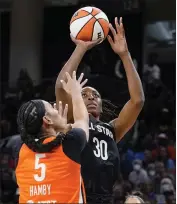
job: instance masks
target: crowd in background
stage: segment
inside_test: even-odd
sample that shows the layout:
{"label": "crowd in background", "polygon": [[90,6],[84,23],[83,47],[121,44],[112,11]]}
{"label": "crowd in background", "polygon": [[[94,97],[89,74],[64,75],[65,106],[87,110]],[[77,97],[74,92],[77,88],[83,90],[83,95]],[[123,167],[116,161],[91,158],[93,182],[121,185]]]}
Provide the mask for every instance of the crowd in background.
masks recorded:
{"label": "crowd in background", "polygon": [[[165,203],[165,199],[170,203],[175,203],[176,156],[175,121],[175,98],[171,91],[167,89],[161,80],[160,73],[160,68],[154,62],[150,61],[148,65],[146,65],[142,77],[146,100],[143,110],[139,118],[133,128],[118,145],[121,159],[121,167],[122,181],[117,183],[114,187],[114,203],[121,203],[127,194],[136,191],[143,195],[145,199],[152,203],[156,201],[159,203]],[[16,122],[16,116],[18,109],[22,103],[31,99],[40,98],[49,101],[54,101],[55,99],[54,91],[55,79],[43,80],[41,84],[37,86],[34,86],[33,82],[25,69],[22,69],[15,86],[11,87],[3,86],[1,110],[1,119],[0,124],[1,128],[0,149],[0,164],[2,167],[0,170],[1,181],[0,186],[0,200],[4,203],[14,202],[17,188],[14,177],[13,168],[13,160],[9,157],[9,153],[7,148],[8,138],[13,137],[15,138],[18,133]],[[95,75],[98,83],[99,81],[100,75]],[[87,69],[87,75],[90,74],[89,69]],[[102,89],[98,91],[102,94]],[[95,76],[87,76],[92,78]]]}

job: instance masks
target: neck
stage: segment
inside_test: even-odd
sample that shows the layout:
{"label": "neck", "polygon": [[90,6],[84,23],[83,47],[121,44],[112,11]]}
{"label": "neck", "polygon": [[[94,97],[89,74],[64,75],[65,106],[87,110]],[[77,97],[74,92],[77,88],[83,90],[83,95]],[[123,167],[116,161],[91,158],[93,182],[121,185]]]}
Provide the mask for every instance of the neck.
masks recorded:
{"label": "neck", "polygon": [[52,128],[47,128],[49,129],[45,129],[45,131],[43,135],[43,137],[47,137],[45,138],[55,136],[57,135],[57,132]]}
{"label": "neck", "polygon": [[101,116],[91,113],[88,114],[91,115],[98,121],[99,121],[100,117]]}
{"label": "neck", "polygon": [[99,118],[101,117],[98,116],[94,118],[98,121],[99,121]]}
{"label": "neck", "polygon": [[60,132],[64,133],[65,134],[72,129],[72,125],[71,124],[67,124],[65,128],[59,129],[58,128],[57,133]]}

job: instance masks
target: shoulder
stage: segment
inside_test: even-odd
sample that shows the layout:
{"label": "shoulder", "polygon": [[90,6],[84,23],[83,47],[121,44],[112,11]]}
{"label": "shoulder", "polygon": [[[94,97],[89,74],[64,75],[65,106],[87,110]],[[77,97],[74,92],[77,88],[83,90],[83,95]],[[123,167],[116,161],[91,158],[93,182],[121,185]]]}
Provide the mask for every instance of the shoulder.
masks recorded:
{"label": "shoulder", "polygon": [[83,137],[87,135],[86,134],[84,130],[80,128],[73,128],[73,129],[69,131],[66,135],[66,140],[69,139],[74,139],[78,140]]}
{"label": "shoulder", "polygon": [[72,130],[67,133],[63,142],[63,150],[64,152],[69,158],[78,163],[80,163],[80,159],[81,153],[85,146],[87,142],[86,139],[86,135],[85,131],[79,128],[73,128]]}
{"label": "shoulder", "polygon": [[108,128],[112,131],[113,137],[113,138],[116,142],[115,128],[115,124],[114,124],[116,119],[113,120],[108,123],[106,123],[107,127],[110,127]]}
{"label": "shoulder", "polygon": [[73,128],[66,134],[71,134],[69,135],[73,134],[71,135],[79,134],[83,134],[81,135],[85,134],[85,131],[83,129],[79,128]]}
{"label": "shoulder", "polygon": [[107,123],[110,127],[114,128],[115,124],[113,123],[115,123],[115,119],[113,120],[112,120],[108,123]]}
{"label": "shoulder", "polygon": [[108,123],[102,123],[109,128],[114,128],[114,123],[115,119],[113,120]]}
{"label": "shoulder", "polygon": [[[114,122],[110,121],[109,123],[104,123],[104,126],[107,128],[111,131],[112,131],[113,135],[115,132],[115,129]],[[114,120],[113,119],[113,121],[114,121]],[[115,136],[116,135],[114,135],[114,136]]]}

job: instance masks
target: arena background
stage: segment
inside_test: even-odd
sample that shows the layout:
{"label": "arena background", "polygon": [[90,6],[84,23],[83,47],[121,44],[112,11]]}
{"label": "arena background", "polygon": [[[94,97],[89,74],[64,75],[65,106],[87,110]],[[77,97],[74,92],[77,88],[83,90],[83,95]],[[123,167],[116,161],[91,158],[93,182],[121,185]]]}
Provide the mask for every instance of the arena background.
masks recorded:
{"label": "arena background", "polygon": [[[108,16],[111,23],[115,16],[121,17],[122,15],[129,49],[142,79],[146,97],[145,106],[136,124],[118,146],[121,152],[123,175],[125,181],[130,187],[129,176],[132,170],[132,161],[139,159],[144,162],[144,153],[146,149],[151,156],[151,163],[157,162],[160,158],[153,152],[160,147],[158,141],[162,133],[165,134],[166,143],[165,147],[167,151],[172,147],[171,154],[168,152],[168,159],[171,159],[173,164],[176,165],[176,157],[174,152],[176,148],[175,127],[175,98],[176,94],[175,83],[175,61],[176,33],[175,6],[175,1],[155,0],[148,0],[144,1],[138,0],[81,0],[69,1],[55,0],[38,1],[38,3],[34,0],[0,0],[1,44],[1,103],[1,138],[0,143],[4,144],[4,138],[17,134],[16,119],[16,113],[21,103],[32,98],[41,98],[51,101],[55,100],[54,91],[54,86],[57,75],[66,61],[72,53],[74,46],[69,36],[69,22],[72,15],[78,8],[88,5],[92,5],[102,9]],[[117,113],[129,98],[127,83],[122,65],[118,57],[114,54],[106,41],[89,52],[88,52],[81,63],[79,71],[84,69],[86,75],[89,79],[89,84],[98,89],[104,98],[111,100],[117,107]],[[15,187],[15,183],[13,189],[9,189],[11,172],[5,164],[0,173],[1,179],[4,181],[0,183],[1,194],[0,199],[3,203],[12,201]],[[157,61],[153,63],[159,67],[160,72],[160,76],[153,78],[153,74],[148,73],[144,71],[148,61],[149,56],[153,54],[157,55]],[[144,190],[134,184],[133,190],[138,189],[150,197],[150,193],[154,195],[153,200],[165,199],[164,194],[158,189]],[[166,174],[170,174],[174,183],[176,177],[175,166],[171,167],[167,165],[165,169]],[[0,162],[6,162],[5,153],[1,154]],[[8,169],[9,173],[5,181],[1,178],[5,178],[4,173]],[[130,164],[128,167],[124,164],[128,161]],[[148,173],[147,165],[145,169]]]}

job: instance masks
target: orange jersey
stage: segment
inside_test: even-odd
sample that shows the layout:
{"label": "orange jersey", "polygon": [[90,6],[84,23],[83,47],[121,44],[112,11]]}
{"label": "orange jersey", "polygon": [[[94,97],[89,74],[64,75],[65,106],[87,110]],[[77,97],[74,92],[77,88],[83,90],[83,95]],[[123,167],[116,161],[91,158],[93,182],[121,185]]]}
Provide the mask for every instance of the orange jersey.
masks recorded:
{"label": "orange jersey", "polygon": [[[24,144],[20,147],[18,162],[16,169],[16,176],[20,194],[19,203],[85,203],[85,198],[84,189],[82,183],[81,173],[80,156],[82,150],[86,143],[86,139],[84,130],[74,128],[66,136],[64,142],[60,146],[49,153],[36,153],[32,151]],[[49,138],[45,140],[45,143],[50,141],[54,138]]]}

